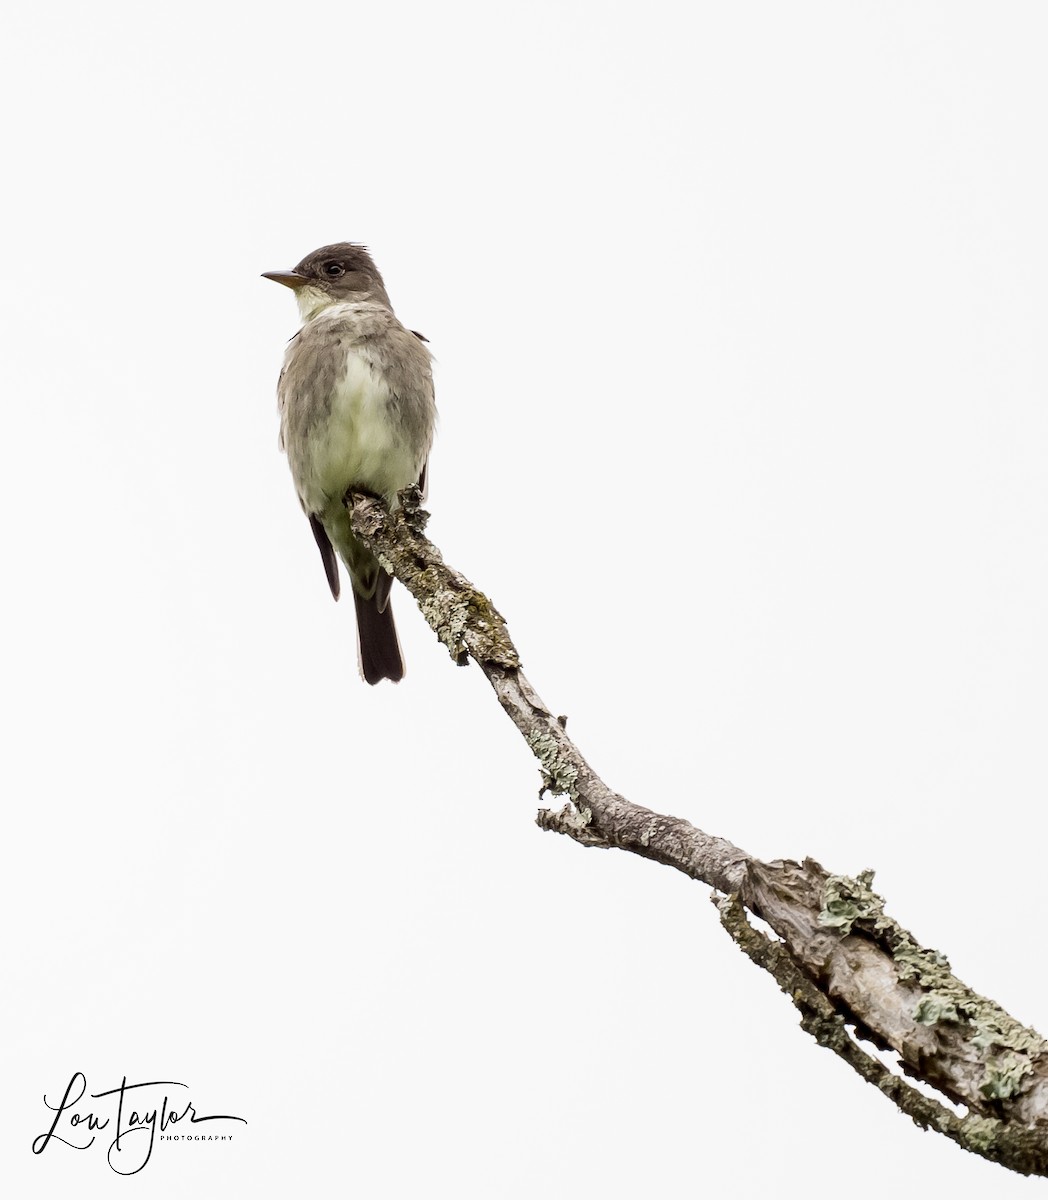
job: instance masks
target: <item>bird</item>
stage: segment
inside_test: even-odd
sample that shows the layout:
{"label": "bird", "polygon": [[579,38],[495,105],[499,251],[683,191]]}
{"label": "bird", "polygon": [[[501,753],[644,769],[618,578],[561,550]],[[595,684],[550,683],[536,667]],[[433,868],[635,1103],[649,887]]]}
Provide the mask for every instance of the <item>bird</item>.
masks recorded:
{"label": "bird", "polygon": [[416,483],[425,495],[428,463],[436,419],[432,359],[422,335],[406,328],[395,315],[382,277],[365,245],[344,241],[315,249],[290,270],[263,272],[263,277],[289,287],[294,292],[303,325],[288,343],[277,386],[281,447],[286,455],[297,494],[317,542],[331,594],[337,602],[340,592],[338,558],[348,572],[356,610],[359,669],[367,684],[402,680],[405,668],[389,601],[392,577],[353,533],[343,497],[352,489],[379,496],[393,511],[399,506],[398,492]]}

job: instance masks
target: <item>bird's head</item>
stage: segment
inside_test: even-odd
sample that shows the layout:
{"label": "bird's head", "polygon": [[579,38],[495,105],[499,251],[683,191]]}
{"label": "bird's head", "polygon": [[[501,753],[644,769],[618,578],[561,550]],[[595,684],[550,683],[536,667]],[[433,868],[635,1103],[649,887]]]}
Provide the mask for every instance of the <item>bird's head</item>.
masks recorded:
{"label": "bird's head", "polygon": [[290,271],[265,272],[262,276],[289,287],[294,291],[303,320],[307,320],[331,305],[371,298],[391,308],[382,277],[365,246],[352,243],[338,243],[319,248],[305,257]]}

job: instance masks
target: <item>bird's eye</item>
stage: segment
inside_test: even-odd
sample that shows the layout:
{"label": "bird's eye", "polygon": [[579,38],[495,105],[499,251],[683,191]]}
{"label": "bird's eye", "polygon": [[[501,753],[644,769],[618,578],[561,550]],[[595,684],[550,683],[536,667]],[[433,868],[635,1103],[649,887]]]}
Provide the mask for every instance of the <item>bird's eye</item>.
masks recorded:
{"label": "bird's eye", "polygon": [[338,278],[345,274],[345,268],[341,263],[333,262],[324,263],[323,270],[326,275],[331,278]]}

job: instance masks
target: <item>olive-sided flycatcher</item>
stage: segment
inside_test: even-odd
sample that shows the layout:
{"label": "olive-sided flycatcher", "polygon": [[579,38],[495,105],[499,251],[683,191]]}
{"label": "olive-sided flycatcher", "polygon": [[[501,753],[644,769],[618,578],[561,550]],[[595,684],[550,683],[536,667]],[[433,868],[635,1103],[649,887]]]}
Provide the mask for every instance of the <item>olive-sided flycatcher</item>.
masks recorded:
{"label": "olive-sided flycatcher", "polygon": [[388,599],[393,578],[352,534],[343,498],[351,488],[374,493],[395,508],[398,491],[416,483],[423,489],[436,415],[430,356],[420,336],[404,327],[394,314],[381,276],[365,246],[341,242],[315,250],[290,271],[266,272],[265,276],[293,289],[304,325],[289,343],[278,385],[282,448],[286,453],[299,499],[312,527],[333,597],[337,600],[340,588],[336,551],[348,570],[356,609],[361,674],[369,684],[403,678],[404,666]]}

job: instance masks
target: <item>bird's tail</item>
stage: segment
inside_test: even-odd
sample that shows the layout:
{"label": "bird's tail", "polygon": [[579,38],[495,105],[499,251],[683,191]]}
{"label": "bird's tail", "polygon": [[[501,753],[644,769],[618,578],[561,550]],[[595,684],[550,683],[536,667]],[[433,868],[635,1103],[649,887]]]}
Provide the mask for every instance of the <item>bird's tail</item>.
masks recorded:
{"label": "bird's tail", "polygon": [[397,683],[404,677],[404,664],[391,609],[387,596],[385,604],[380,608],[380,594],[365,599],[353,588],[358,633],[359,661],[361,673],[367,683],[373,685],[385,678]]}

